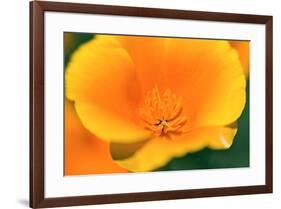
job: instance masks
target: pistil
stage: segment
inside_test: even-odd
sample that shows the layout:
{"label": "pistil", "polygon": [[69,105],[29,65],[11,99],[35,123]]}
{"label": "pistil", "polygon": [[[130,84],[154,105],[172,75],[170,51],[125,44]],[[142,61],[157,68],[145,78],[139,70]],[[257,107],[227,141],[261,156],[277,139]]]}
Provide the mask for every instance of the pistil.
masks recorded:
{"label": "pistil", "polygon": [[186,117],[182,113],[183,108],[182,103],[182,98],[175,95],[170,89],[166,89],[162,95],[160,94],[159,90],[156,85],[152,90],[147,93],[144,103],[143,107],[139,109],[140,116],[144,123],[145,128],[152,131],[155,136],[163,136],[181,133],[183,127],[186,122]]}

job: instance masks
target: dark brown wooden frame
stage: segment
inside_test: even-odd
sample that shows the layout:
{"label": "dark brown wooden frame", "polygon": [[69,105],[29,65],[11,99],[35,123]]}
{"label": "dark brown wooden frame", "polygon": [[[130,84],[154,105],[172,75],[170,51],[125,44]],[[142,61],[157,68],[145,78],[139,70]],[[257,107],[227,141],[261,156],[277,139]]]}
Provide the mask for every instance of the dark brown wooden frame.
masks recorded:
{"label": "dark brown wooden frame", "polygon": [[[35,208],[40,208],[64,206],[72,206],[96,204],[114,203],[161,200],[204,197],[234,195],[268,193],[272,193],[273,189],[272,161],[272,150],[273,146],[272,141],[272,80],[273,60],[272,56],[273,40],[273,16],[268,16],[207,12],[177,10],[159,9],[133,7],[113,6],[83,4],[33,1],[35,2],[30,2],[30,207]],[[180,190],[174,191],[149,192],[107,195],[84,196],[49,198],[45,198],[44,191],[44,11],[96,14],[147,17],[183,19],[244,23],[262,24],[266,25],[266,110],[266,181],[266,185],[261,185],[237,187],[232,187],[205,189]]]}

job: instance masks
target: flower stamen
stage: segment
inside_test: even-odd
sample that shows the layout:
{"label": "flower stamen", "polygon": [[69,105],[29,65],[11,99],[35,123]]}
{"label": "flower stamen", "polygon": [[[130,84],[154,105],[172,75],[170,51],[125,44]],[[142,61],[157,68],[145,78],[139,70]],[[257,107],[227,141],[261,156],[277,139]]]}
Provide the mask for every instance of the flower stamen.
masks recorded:
{"label": "flower stamen", "polygon": [[177,134],[182,132],[182,128],[186,122],[186,117],[182,115],[182,108],[183,110],[182,102],[182,98],[175,95],[170,89],[166,89],[162,95],[160,93],[156,85],[152,90],[147,93],[144,103],[143,107],[139,109],[140,116],[144,123],[145,128],[153,132],[157,136],[163,136],[169,134],[173,134],[171,133]]}

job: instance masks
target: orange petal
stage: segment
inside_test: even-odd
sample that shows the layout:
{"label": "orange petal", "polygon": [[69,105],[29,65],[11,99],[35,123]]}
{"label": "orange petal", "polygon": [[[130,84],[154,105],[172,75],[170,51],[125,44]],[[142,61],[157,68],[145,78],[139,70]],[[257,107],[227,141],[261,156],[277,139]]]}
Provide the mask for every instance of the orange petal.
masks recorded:
{"label": "orange petal", "polygon": [[246,98],[245,87],[246,89],[246,82],[242,67],[240,63],[238,55],[234,49],[232,49],[227,41],[219,40],[180,39],[169,39],[167,45],[167,73],[166,81],[169,88],[179,96],[183,96],[183,114],[187,116],[187,121],[190,129],[198,127],[215,126],[219,126],[229,124],[235,121],[241,114],[245,104]]}
{"label": "orange petal", "polygon": [[111,147],[111,153],[113,154],[113,158],[123,167],[131,171],[138,172],[149,171],[154,170],[166,164],[172,159],[176,157],[180,157],[188,153],[194,152],[209,146],[210,147],[216,149],[227,149],[231,146],[237,130],[236,126],[230,125],[232,126],[212,127],[208,127],[196,129],[190,132],[176,137],[168,138],[162,137],[154,138],[150,140],[143,145],[131,155],[130,154],[128,158],[119,160],[117,155],[117,158],[115,158],[114,153],[118,153],[118,150],[112,150],[115,147]]}
{"label": "orange petal", "polygon": [[64,157],[65,161],[64,168],[64,175],[76,175],[95,174],[118,173],[123,173],[127,171],[116,164],[112,159],[109,151],[109,147],[108,143],[98,139],[84,128],[76,114],[75,110],[72,103],[68,101],[65,101],[65,144]]}
{"label": "orange petal", "polygon": [[134,106],[137,101],[138,89],[137,85],[133,85],[136,83],[134,65],[130,57],[126,51],[121,48],[113,46],[112,43],[103,39],[94,39],[81,47],[75,52],[70,61],[69,66],[66,70],[66,95],[69,99],[77,102],[81,101],[86,102],[97,103],[108,109],[109,109],[121,114],[123,113],[127,114],[129,112],[123,109],[129,107]]}
{"label": "orange petal", "polygon": [[236,49],[239,55],[240,60],[244,70],[244,72],[246,76],[247,77],[249,73],[249,66],[250,48],[250,42],[248,41],[230,41],[231,46]]}
{"label": "orange petal", "polygon": [[148,37],[140,36],[116,36],[116,38],[130,55],[136,67],[136,73],[141,86],[142,92],[144,94],[155,86],[155,84],[158,84],[158,87],[161,88],[163,83],[164,70],[165,66],[165,38]]}
{"label": "orange petal", "polygon": [[132,143],[145,140],[151,137],[151,132],[148,131],[135,124],[134,122],[127,119],[119,116],[114,113],[104,109],[101,106],[91,103],[75,102],[75,107],[80,118],[85,127],[93,133],[98,137],[104,140],[111,142],[128,143]]}
{"label": "orange petal", "polygon": [[[98,36],[98,38],[86,43],[75,52],[70,62],[66,71],[66,94],[67,98],[74,101],[77,113],[85,127],[94,134],[103,139],[110,140],[112,139],[107,137],[110,132],[114,137],[122,141],[124,130],[132,132],[136,129],[134,123],[138,124],[138,108],[140,91],[137,79],[135,75],[135,68],[134,64],[126,50],[120,47],[120,43],[110,36]],[[112,118],[114,118],[121,122],[116,127]],[[132,126],[120,127],[120,124],[126,125],[133,122]],[[100,112],[96,112],[95,108],[97,108],[106,114],[101,115]],[[128,127],[134,127],[134,130],[128,130]],[[140,129],[138,133],[146,131]],[[141,135],[133,138],[141,138]]]}

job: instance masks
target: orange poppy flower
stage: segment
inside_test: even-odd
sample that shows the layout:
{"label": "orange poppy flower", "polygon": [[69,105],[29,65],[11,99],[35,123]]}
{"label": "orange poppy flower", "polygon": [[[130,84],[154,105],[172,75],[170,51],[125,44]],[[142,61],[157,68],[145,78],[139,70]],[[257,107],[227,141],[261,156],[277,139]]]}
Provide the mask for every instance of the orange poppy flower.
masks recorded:
{"label": "orange poppy flower", "polygon": [[148,171],[156,169],[164,165],[173,158],[208,147],[215,149],[228,149],[231,145],[237,130],[236,123],[244,107],[246,99],[246,81],[237,51],[231,47],[229,41],[168,38],[135,37],[130,36],[98,36],[78,49],[74,54],[68,66],[66,73],[66,97],[74,102],[75,109],[84,127],[90,132],[99,138],[110,143],[111,155],[119,165],[131,171]]}
{"label": "orange poppy flower", "polygon": [[109,149],[109,144],[106,142],[98,139],[92,134],[84,128],[76,114],[72,103],[66,100],[65,103],[65,150],[64,154],[65,158],[64,175],[77,175],[94,174],[115,173],[126,172],[127,170],[119,166],[112,160]]}

